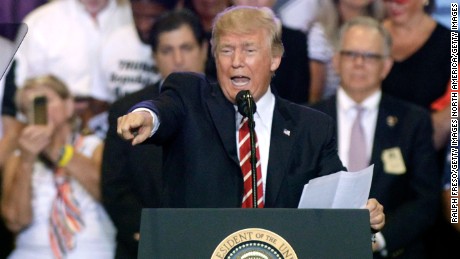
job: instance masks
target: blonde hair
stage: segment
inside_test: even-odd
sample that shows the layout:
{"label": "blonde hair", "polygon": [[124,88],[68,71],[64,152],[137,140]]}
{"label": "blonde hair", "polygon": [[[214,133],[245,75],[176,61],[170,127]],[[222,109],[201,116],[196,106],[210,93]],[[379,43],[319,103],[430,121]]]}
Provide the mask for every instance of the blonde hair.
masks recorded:
{"label": "blonde hair", "polygon": [[[337,45],[339,37],[339,31],[341,26],[343,22],[339,12],[338,6],[340,0],[320,0],[320,7],[318,13],[317,20],[323,28],[327,39],[333,46]],[[385,16],[385,10],[382,1],[378,1],[372,0],[366,8],[365,16],[369,16],[381,22]]]}
{"label": "blonde hair", "polygon": [[231,33],[250,34],[257,30],[264,29],[268,32],[268,43],[272,51],[272,55],[277,56],[282,56],[284,52],[281,35],[281,21],[278,19],[270,8],[264,7],[234,6],[235,7],[230,7],[217,15],[213,23],[212,36],[211,40],[212,52],[215,57],[216,53],[216,49],[221,36],[226,33]]}
{"label": "blonde hair", "polygon": [[18,90],[15,96],[15,102],[17,107],[23,110],[23,107],[21,103],[21,97],[25,91],[31,90],[40,86],[44,86],[56,93],[58,96],[64,100],[67,99],[72,98],[71,94],[65,83],[56,77],[52,75],[46,75],[28,79],[24,84],[22,88],[18,89]]}

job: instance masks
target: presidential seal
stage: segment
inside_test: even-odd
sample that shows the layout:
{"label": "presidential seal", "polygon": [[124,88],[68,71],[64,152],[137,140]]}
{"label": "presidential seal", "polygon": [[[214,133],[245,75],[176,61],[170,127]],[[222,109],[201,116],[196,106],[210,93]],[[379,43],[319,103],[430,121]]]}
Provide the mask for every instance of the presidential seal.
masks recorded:
{"label": "presidential seal", "polygon": [[212,254],[211,259],[296,259],[298,258],[295,252],[288,242],[280,236],[273,232],[264,229],[256,228],[251,228],[249,229],[244,229],[233,233],[226,237],[217,247]]}

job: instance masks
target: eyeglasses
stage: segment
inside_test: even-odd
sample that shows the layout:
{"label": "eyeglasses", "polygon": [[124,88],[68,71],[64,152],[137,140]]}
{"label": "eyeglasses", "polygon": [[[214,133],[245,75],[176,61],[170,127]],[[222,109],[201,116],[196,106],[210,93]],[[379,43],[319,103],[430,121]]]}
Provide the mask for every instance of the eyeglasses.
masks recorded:
{"label": "eyeglasses", "polygon": [[410,0],[382,0],[385,2],[394,2],[398,4],[404,4],[408,2]]}
{"label": "eyeglasses", "polygon": [[360,52],[343,50],[339,52],[342,57],[351,61],[355,61],[358,58],[362,58],[365,63],[370,63],[368,64],[375,63],[383,58],[386,56],[379,54],[367,52]]}

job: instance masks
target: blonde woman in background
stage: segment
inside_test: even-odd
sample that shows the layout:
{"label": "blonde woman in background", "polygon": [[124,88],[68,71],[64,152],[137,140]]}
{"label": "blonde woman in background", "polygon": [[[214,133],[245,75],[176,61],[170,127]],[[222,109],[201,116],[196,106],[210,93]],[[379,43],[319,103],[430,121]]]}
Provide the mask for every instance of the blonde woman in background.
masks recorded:
{"label": "blonde woman in background", "polygon": [[99,202],[100,196],[100,165],[103,146],[101,140],[94,135],[80,135],[74,126],[74,102],[67,87],[59,80],[51,75],[27,80],[25,84],[16,94],[16,103],[20,111],[29,115],[33,109],[34,97],[45,97],[47,101],[46,118],[47,122],[42,124],[28,123],[19,135],[19,150],[6,164],[3,181],[1,207],[7,226],[12,232],[17,233],[16,248],[9,257],[12,258],[113,258],[115,243],[115,229]]}
{"label": "blonde woman in background", "polygon": [[310,60],[310,66],[311,74],[309,103],[313,104],[334,94],[338,88],[339,82],[339,78],[332,65],[332,59],[338,39],[339,29],[341,25],[355,17],[360,16],[369,16],[381,21],[384,16],[384,10],[381,1],[365,0],[323,0],[319,2],[319,10],[317,20],[309,31],[308,38],[308,53]]}

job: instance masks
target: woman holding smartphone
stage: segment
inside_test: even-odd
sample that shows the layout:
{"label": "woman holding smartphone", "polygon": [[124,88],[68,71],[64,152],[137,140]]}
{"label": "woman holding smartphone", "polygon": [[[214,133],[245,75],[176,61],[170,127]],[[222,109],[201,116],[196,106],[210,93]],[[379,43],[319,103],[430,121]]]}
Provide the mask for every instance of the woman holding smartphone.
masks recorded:
{"label": "woman holding smartphone", "polygon": [[[103,145],[102,140],[94,135],[80,135],[76,127],[74,117],[74,102],[66,86],[59,80],[51,75],[28,80],[16,95],[16,103],[19,110],[25,114],[33,114],[28,119],[46,117],[45,124],[29,123],[20,133],[18,141],[19,150],[6,164],[3,181],[1,207],[3,216],[9,229],[17,234],[16,248],[8,258],[113,258],[115,243],[114,239],[115,229],[100,203],[100,164]],[[40,110],[46,111],[46,114],[40,114]]]}

